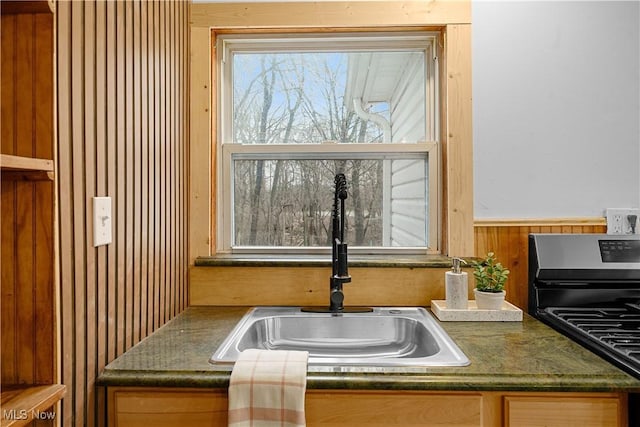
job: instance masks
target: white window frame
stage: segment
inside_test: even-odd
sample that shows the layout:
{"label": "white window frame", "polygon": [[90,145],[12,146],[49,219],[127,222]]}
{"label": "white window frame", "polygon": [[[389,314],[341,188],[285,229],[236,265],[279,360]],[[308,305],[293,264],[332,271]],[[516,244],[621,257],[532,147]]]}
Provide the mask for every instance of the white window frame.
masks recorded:
{"label": "white window frame", "polygon": [[[217,40],[217,50],[223,54],[217,65],[219,78],[218,82],[217,153],[217,192],[222,196],[217,198],[217,234],[216,245],[218,253],[285,253],[310,254],[330,252],[331,247],[247,247],[233,246],[233,158],[254,159],[363,159],[400,158],[404,155],[417,155],[428,159],[428,233],[429,239],[427,247],[349,247],[350,252],[366,254],[440,254],[441,243],[442,169],[439,142],[439,81],[436,48],[439,33],[421,32],[386,33],[292,34],[238,34],[220,35]],[[425,133],[431,140],[402,143],[337,143],[331,142],[319,144],[241,144],[232,142],[233,129],[232,70],[232,52],[283,52],[303,49],[307,51],[337,51],[326,47],[329,39],[333,43],[340,43],[340,51],[392,48],[425,49],[426,92],[427,112]]]}

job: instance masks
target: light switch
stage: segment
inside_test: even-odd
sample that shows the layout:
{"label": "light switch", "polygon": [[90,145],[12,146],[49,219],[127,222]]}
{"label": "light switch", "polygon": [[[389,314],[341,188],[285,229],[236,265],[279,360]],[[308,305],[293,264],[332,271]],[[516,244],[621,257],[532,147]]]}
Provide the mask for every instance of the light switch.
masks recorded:
{"label": "light switch", "polygon": [[94,227],[94,232],[93,237],[94,247],[112,243],[112,204],[111,197],[93,197]]}

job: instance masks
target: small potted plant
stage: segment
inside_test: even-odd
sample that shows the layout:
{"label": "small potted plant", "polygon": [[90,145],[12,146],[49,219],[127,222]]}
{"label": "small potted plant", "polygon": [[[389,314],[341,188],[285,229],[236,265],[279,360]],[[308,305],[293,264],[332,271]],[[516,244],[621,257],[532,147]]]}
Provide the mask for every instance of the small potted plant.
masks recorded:
{"label": "small potted plant", "polygon": [[476,283],[474,291],[476,303],[478,309],[501,310],[505,297],[505,293],[504,288],[510,271],[498,262],[493,252],[489,252],[484,260],[480,261],[474,261],[472,264],[474,270],[473,273]]}

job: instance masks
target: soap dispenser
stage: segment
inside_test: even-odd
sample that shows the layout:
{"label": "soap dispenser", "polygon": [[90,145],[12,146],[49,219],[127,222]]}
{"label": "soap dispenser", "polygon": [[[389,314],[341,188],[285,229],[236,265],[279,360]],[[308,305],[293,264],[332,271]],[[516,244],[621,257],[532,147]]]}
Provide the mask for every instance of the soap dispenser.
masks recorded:
{"label": "soap dispenser", "polygon": [[466,263],[465,261],[459,258],[452,258],[452,271],[446,272],[445,275],[445,285],[446,307],[448,309],[468,309],[468,280],[467,273],[461,271],[461,263]]}

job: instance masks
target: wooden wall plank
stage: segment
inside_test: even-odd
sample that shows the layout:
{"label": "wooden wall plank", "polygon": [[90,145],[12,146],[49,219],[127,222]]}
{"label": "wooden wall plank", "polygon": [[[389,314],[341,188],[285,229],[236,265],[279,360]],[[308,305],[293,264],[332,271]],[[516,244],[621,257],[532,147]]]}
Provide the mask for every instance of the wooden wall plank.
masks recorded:
{"label": "wooden wall plank", "polygon": [[[184,143],[180,145],[180,159],[179,166],[181,171],[178,176],[188,178],[181,180],[182,195],[181,200],[181,217],[186,219],[182,222],[180,241],[181,249],[180,258],[180,271],[181,281],[180,291],[182,295],[180,310],[182,310],[188,306],[188,294],[189,236],[189,204],[188,199],[190,194],[189,179],[189,152],[191,143],[189,121],[180,120],[180,134],[183,138]],[[182,27],[182,22],[188,21],[191,3],[180,3],[181,9],[181,14],[179,22],[181,27],[181,52],[179,62],[181,68],[180,77],[180,91],[177,96],[181,101],[180,117],[188,117],[190,120],[189,99],[189,54],[190,50],[189,39],[189,26]]]}
{"label": "wooden wall plank", "polygon": [[[99,268],[97,258],[98,251],[93,247],[93,237],[91,232],[93,229],[92,198],[96,193],[96,177],[94,173],[96,166],[96,134],[97,130],[96,101],[96,9],[95,2],[85,2],[83,14],[84,28],[83,36],[84,40],[82,56],[85,76],[84,89],[84,148],[85,182],[84,191],[85,215],[85,242],[86,248],[85,261],[86,265],[85,302],[86,308],[85,329],[87,337],[96,337],[97,288],[97,276]],[[86,364],[86,379],[95,376],[97,369],[97,339],[87,339],[85,344]],[[93,419],[96,405],[94,388],[89,387],[87,382],[85,386],[85,393],[87,402],[85,411],[87,419]]]}
{"label": "wooden wall plank", "polygon": [[[35,382],[42,384],[57,381],[56,358],[55,350],[57,338],[56,333],[57,322],[55,318],[57,300],[54,275],[54,222],[55,218],[54,205],[54,187],[52,182],[34,182],[35,202],[34,210],[36,230],[35,260],[37,259],[34,281],[35,285],[35,328],[34,332],[36,353],[35,362]],[[54,159],[54,121],[53,104],[54,100],[53,79],[53,39],[53,17],[49,14],[34,15],[34,59],[34,93],[33,101],[36,119],[34,124],[35,132],[35,156],[41,158]]]}
{"label": "wooden wall plank", "polygon": [[[95,171],[96,179],[95,194],[102,197],[107,195],[107,167],[106,163],[107,155],[107,90],[107,71],[106,67],[107,45],[107,19],[105,2],[96,2],[96,92],[96,130]],[[107,305],[108,301],[107,282],[107,250],[105,246],[101,246],[96,249],[98,267],[96,289],[97,287],[96,308],[97,370],[101,371],[106,365],[107,357]]]}
{"label": "wooden wall plank", "polygon": [[146,336],[151,329],[149,304],[151,300],[148,295],[150,289],[149,284],[152,279],[149,269],[149,206],[148,202],[150,193],[149,164],[149,154],[150,150],[149,143],[149,84],[148,39],[148,2],[144,1],[140,3],[140,32],[141,42],[140,51],[141,59],[140,63],[141,71],[140,91],[141,95],[141,118],[140,125],[141,163],[140,167],[141,183],[140,199],[141,203],[141,223],[140,227],[141,251],[140,267],[141,271],[141,297],[140,306],[141,323],[140,338]]}
{"label": "wooden wall plank", "polygon": [[142,206],[141,169],[142,162],[141,157],[142,146],[141,133],[141,106],[142,102],[141,93],[141,67],[142,59],[141,55],[140,10],[140,1],[135,0],[132,6],[132,52],[133,74],[132,88],[133,100],[133,111],[132,132],[134,132],[132,140],[133,144],[133,189],[132,193],[133,201],[133,252],[132,256],[133,270],[133,314],[132,336],[133,342],[138,342],[141,338],[141,296],[142,290],[141,273],[142,261],[141,204]]}
{"label": "wooden wall plank", "polygon": [[155,147],[156,133],[155,124],[156,120],[155,81],[155,54],[156,48],[155,31],[156,27],[154,18],[155,14],[155,2],[148,2],[147,25],[148,52],[147,61],[148,68],[147,72],[148,76],[148,130],[149,134],[148,149],[149,153],[148,176],[149,181],[148,196],[149,203],[148,226],[148,245],[149,273],[148,292],[147,296],[148,302],[148,329],[152,331],[157,327],[155,311],[156,303],[155,301],[157,282],[156,243],[156,236],[155,232],[156,218],[155,196],[156,192],[155,165]]}
{"label": "wooden wall plank", "polygon": [[[116,2],[107,2],[106,7],[106,69],[107,89],[106,87],[107,120],[106,141],[107,149],[106,158],[107,184],[105,196],[112,196],[112,208],[113,226],[112,235],[115,240],[115,208],[113,204],[117,199],[113,196],[117,193],[116,180],[117,176],[116,159],[117,132],[116,127],[116,95],[117,91],[116,66]],[[119,279],[117,273],[117,245],[111,244],[106,247],[107,255],[108,286],[107,297],[107,360],[113,360],[119,353],[116,344],[118,340],[117,329],[119,324],[117,314],[117,295]]]}
{"label": "wooden wall plank", "polygon": [[192,6],[191,20],[193,25],[200,27],[245,28],[249,27],[264,28],[316,27],[329,26],[338,27],[384,25],[435,25],[471,23],[471,1],[403,1],[401,8],[393,1],[373,1],[353,2],[337,1],[332,5],[326,5],[330,2],[299,2],[272,4],[256,2],[246,3],[199,3]]}
{"label": "wooden wall plank", "polygon": [[[96,107],[96,31],[95,1],[84,2],[84,8],[82,12],[84,30],[79,37],[84,37],[82,54],[84,75],[83,96],[84,159],[78,159],[84,162],[84,194],[85,230],[84,243],[86,247],[85,260],[86,270],[85,295],[85,304],[86,316],[84,320],[84,328],[87,337],[84,344],[85,370],[85,378],[94,378],[97,374],[97,361],[96,318],[97,274],[99,267],[97,263],[97,251],[93,246],[93,218],[92,211],[93,197],[96,193],[96,130],[97,126]],[[93,420],[96,406],[95,397],[95,390],[90,381],[85,380],[85,388],[84,393],[86,397],[85,416],[87,420]]]}
{"label": "wooden wall plank", "polygon": [[[32,245],[36,236],[35,229],[35,213],[34,196],[35,188],[33,183],[17,181],[16,186],[16,256],[16,285],[15,294],[17,325],[21,332],[16,334],[16,349],[19,353],[16,362],[17,383],[34,383],[34,360],[36,345],[34,341],[35,324],[33,322],[35,310],[33,274],[36,263],[35,255]],[[35,142],[33,124],[34,107],[33,103],[34,89],[33,85],[34,73],[34,23],[32,15],[17,15],[17,25],[16,50],[18,57],[15,78],[17,91],[14,103],[16,110],[15,127],[15,154],[23,156],[33,156],[35,151]]]}
{"label": "wooden wall plank", "polygon": [[133,67],[134,63],[132,42],[133,38],[133,12],[132,1],[124,2],[124,16],[123,25],[124,41],[123,45],[124,55],[124,117],[124,138],[122,142],[124,161],[123,177],[124,181],[124,215],[122,224],[125,237],[124,244],[124,270],[125,324],[124,328],[125,340],[125,352],[133,345],[133,335],[135,327],[134,320],[134,265],[133,255],[136,238],[135,234],[134,209],[134,181],[135,167],[133,161],[134,142],[133,137],[134,118]]}
{"label": "wooden wall plank", "polygon": [[162,323],[160,316],[162,310],[161,301],[162,280],[161,271],[163,267],[161,257],[162,253],[161,228],[161,203],[160,205],[162,168],[161,161],[161,127],[162,123],[161,110],[160,54],[160,39],[159,35],[160,15],[160,2],[156,1],[154,3],[152,22],[153,22],[153,37],[154,41],[153,58],[153,92],[154,119],[153,121],[154,133],[153,146],[154,156],[153,181],[154,185],[153,200],[154,230],[152,238],[154,243],[154,329],[157,329]]}
{"label": "wooden wall plank", "polygon": [[[15,300],[16,286],[15,274],[16,266],[15,248],[16,242],[15,225],[16,217],[14,208],[15,204],[15,183],[3,181],[1,185],[1,194],[2,218],[0,231],[2,235],[2,251],[0,251],[0,260],[2,267],[0,271],[1,288],[0,297],[0,323],[3,327],[0,343],[2,347],[0,354],[1,372],[0,381],[4,384],[16,384],[16,360],[18,353],[16,349],[17,318],[16,313],[17,308]],[[5,22],[3,18],[2,24],[4,29]]]}
{"label": "wooden wall plank", "polygon": [[33,124],[35,131],[35,157],[49,159],[54,159],[54,117],[53,113],[54,93],[53,70],[53,58],[51,54],[53,47],[53,17],[48,14],[39,14],[34,16],[34,37],[34,78],[34,95],[32,101],[34,105],[36,119]]}
{"label": "wooden wall plank", "polygon": [[116,252],[116,267],[117,271],[116,294],[116,354],[121,354],[127,349],[126,336],[126,315],[127,310],[126,291],[126,264],[125,253],[128,236],[126,234],[126,192],[125,181],[126,171],[125,167],[126,121],[126,92],[125,69],[126,65],[125,46],[125,2],[116,2],[115,7],[116,30],[115,37],[116,58],[115,62],[116,66],[116,146],[115,171],[116,175],[114,203],[115,233],[114,244]]}
{"label": "wooden wall plank", "polygon": [[73,306],[74,281],[73,252],[74,248],[70,237],[73,233],[72,218],[73,206],[71,188],[73,177],[71,173],[61,173],[71,170],[71,152],[72,148],[71,139],[71,59],[72,55],[71,44],[71,2],[64,2],[59,5],[56,14],[56,37],[57,43],[56,50],[57,54],[56,69],[57,78],[56,82],[57,88],[58,143],[57,147],[58,169],[56,180],[58,186],[59,232],[60,236],[58,249],[60,256],[60,308],[62,329],[61,336],[61,368],[62,382],[67,385],[68,389],[67,397],[62,401],[62,410],[61,420],[63,425],[71,425],[74,418],[75,395],[72,391],[75,386],[74,365],[73,361],[76,336],[73,329],[75,312]]}
{"label": "wooden wall plank", "polygon": [[[175,88],[188,86],[178,46],[188,35],[188,16],[181,1],[152,1],[128,0],[123,2],[61,2],[56,15],[58,42],[57,85],[60,116],[58,133],[60,230],[62,305],[62,373],[68,392],[62,406],[62,425],[103,425],[105,406],[100,392],[95,390],[95,379],[104,366],[180,312],[186,305],[178,303],[178,295],[186,295],[187,277],[185,253],[179,248],[186,243],[179,232],[186,228],[187,212],[178,189],[186,186],[187,110],[179,107],[187,102],[186,93]],[[94,248],[89,236],[92,226],[92,197],[111,196],[113,205],[113,244]]]}
{"label": "wooden wall plank", "polygon": [[17,90],[16,97],[14,103],[16,111],[16,115],[14,120],[16,138],[14,141],[15,154],[28,157],[34,156],[33,135],[33,71],[34,66],[33,59],[33,42],[34,24],[32,15],[17,15],[16,20],[16,27],[17,33],[16,42],[17,64],[15,71],[15,83]]}
{"label": "wooden wall plank", "polygon": [[602,218],[574,219],[557,219],[515,220],[507,220],[477,221],[475,228],[475,256],[484,257],[490,251],[495,253],[499,261],[509,268],[511,272],[506,286],[507,300],[521,308],[526,309],[528,302],[528,237],[530,233],[606,233],[606,226]]}
{"label": "wooden wall plank", "polygon": [[[16,272],[17,266],[16,249],[16,183],[3,180],[1,184],[1,193],[0,206],[2,210],[2,221],[0,221],[2,241],[2,249],[0,253],[0,278],[1,282],[0,293],[0,323],[2,327],[0,361],[1,370],[0,381],[4,384],[15,384],[17,379],[17,362],[18,352],[16,346],[16,338],[18,334],[17,321],[16,286]],[[0,27],[1,35],[1,55],[0,67],[1,85],[0,89],[1,121],[0,132],[1,138],[0,149],[3,154],[15,154],[15,102],[17,87],[15,83],[15,75],[18,61],[6,60],[16,55],[17,27],[17,17],[2,15]]]}
{"label": "wooden wall plank", "polygon": [[[177,38],[175,26],[176,8],[176,3],[167,3],[168,33],[167,44],[169,48],[169,55],[167,55],[168,70],[167,74],[168,78],[167,90],[168,94],[168,124],[169,128],[168,145],[168,155],[169,171],[176,172],[176,161],[177,155],[175,150],[176,140],[175,130],[176,126],[175,103],[170,101],[176,99],[175,84],[175,79],[177,72],[175,65],[176,51],[175,47]],[[176,223],[173,221],[168,222],[169,230],[169,239],[168,256],[170,271],[169,279],[170,283],[175,284],[177,279],[175,274],[176,260],[176,248],[177,244],[176,237]],[[174,173],[169,174],[170,192],[168,203],[168,217],[172,218],[176,217],[176,213],[175,209],[177,197],[176,188],[176,177]],[[169,304],[167,304],[168,312],[167,318],[171,318],[175,315],[176,309],[176,286],[169,286]]]}
{"label": "wooden wall plank", "polygon": [[84,3],[73,3],[71,7],[71,49],[74,53],[71,57],[71,155],[71,171],[73,179],[71,184],[72,202],[76,208],[72,214],[72,244],[74,248],[74,271],[75,283],[73,297],[74,323],[70,325],[76,338],[73,350],[75,355],[73,379],[78,385],[75,389],[74,410],[77,421],[84,425],[86,414],[86,382],[87,378],[85,353],[86,349],[86,269],[87,263],[85,257],[86,243],[85,239],[86,233],[85,186],[84,130],[84,85],[86,76],[83,59]]}
{"label": "wooden wall plank", "polygon": [[14,107],[16,87],[15,82],[15,72],[17,65],[17,61],[6,60],[3,58],[11,58],[15,57],[17,16],[12,16],[2,15],[0,29],[2,56],[3,60],[0,62],[0,70],[2,78],[0,81],[0,96],[1,102],[0,117],[2,125],[0,128],[0,149],[3,154],[15,154],[15,109]]}
{"label": "wooden wall plank", "polygon": [[[96,2],[95,57],[96,88],[95,99],[96,107],[95,174],[96,179],[95,192],[96,196],[107,196],[107,167],[106,163],[107,155],[106,141],[107,137],[107,71],[106,67],[107,45],[107,29],[106,2]],[[108,292],[107,249],[104,245],[95,249],[96,253],[97,272],[96,277],[96,304],[95,315],[96,333],[95,337],[96,359],[96,373],[102,372],[107,362],[107,316]],[[104,393],[98,389],[95,395],[95,410],[94,419],[95,425],[103,427],[105,418],[98,415],[106,412]]]}
{"label": "wooden wall plank", "polygon": [[[160,188],[167,189],[167,171],[166,157],[167,137],[166,128],[167,124],[166,107],[166,93],[164,89],[166,88],[166,63],[164,55],[158,55],[158,72],[159,79],[158,83],[159,107],[159,130],[158,147],[159,167],[157,178]],[[159,324],[164,324],[166,317],[167,262],[166,255],[166,222],[159,221],[159,232],[160,250],[159,254],[160,270],[159,307],[158,311],[159,319]],[[165,39],[165,11],[166,3],[162,1],[158,4],[158,34],[159,46],[166,50]],[[159,191],[158,196],[159,209],[158,207],[159,218],[166,217],[166,191]]]}

